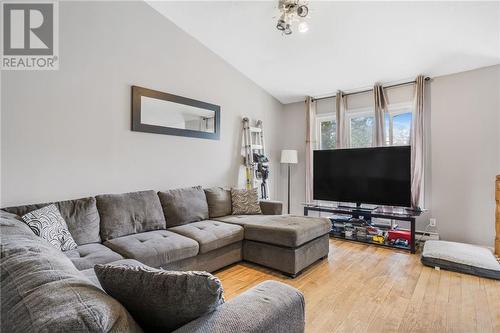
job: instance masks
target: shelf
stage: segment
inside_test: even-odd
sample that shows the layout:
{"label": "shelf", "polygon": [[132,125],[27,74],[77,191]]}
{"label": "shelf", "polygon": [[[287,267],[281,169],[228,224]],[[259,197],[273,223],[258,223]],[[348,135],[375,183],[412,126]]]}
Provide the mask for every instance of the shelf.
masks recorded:
{"label": "shelf", "polygon": [[363,243],[374,245],[377,245],[391,248],[400,249],[408,251],[410,250],[410,246],[400,246],[391,244],[386,242],[382,243],[377,242],[367,239],[359,239],[356,237],[347,237],[341,234],[337,233],[330,232],[330,236],[339,239],[358,242]]}

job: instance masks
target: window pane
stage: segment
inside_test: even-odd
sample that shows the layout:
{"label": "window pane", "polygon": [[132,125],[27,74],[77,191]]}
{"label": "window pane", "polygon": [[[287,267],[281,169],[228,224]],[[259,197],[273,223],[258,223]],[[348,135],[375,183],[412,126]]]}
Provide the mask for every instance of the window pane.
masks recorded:
{"label": "window pane", "polygon": [[321,136],[321,140],[320,145],[321,149],[335,149],[336,147],[336,122],[334,121],[322,121],[320,130]]}
{"label": "window pane", "polygon": [[385,124],[384,125],[384,137],[385,143],[387,146],[391,145],[391,141],[390,124],[390,115],[387,113],[385,113],[384,120]]}
{"label": "window pane", "polygon": [[351,128],[351,147],[354,148],[371,147],[372,145],[373,131],[374,117],[370,117],[359,117],[351,118],[350,124]]}
{"label": "window pane", "polygon": [[411,125],[412,113],[408,112],[394,116],[393,117],[393,145],[410,145],[410,137]]}

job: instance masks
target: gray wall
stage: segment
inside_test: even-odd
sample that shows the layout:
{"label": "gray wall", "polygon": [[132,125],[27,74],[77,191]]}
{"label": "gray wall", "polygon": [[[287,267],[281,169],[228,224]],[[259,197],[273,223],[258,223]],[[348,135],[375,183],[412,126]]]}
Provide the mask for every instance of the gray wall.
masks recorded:
{"label": "gray wall", "polygon": [[[429,217],[435,217],[437,221],[437,229],[442,239],[467,242],[492,246],[494,238],[494,213],[495,209],[494,188],[495,174],[500,174],[500,65],[446,76],[436,77],[427,86],[427,159],[425,193],[426,191],[425,206],[431,210],[417,222],[417,229],[423,230],[427,225]],[[302,212],[301,204],[305,199],[305,167],[304,163],[305,135],[305,103],[285,104],[284,112],[285,136],[281,137],[283,147],[299,150],[299,163],[295,168],[292,180],[292,212],[298,214]],[[282,199],[286,199],[286,179],[282,168],[280,193]]]}
{"label": "gray wall", "polygon": [[[241,186],[244,180],[240,174],[241,120],[243,116],[262,119],[267,130],[267,146],[273,163],[272,178],[279,174],[277,128],[282,107],[280,103],[236,70],[143,2],[60,2],[60,71],[19,71],[2,72],[1,131],[1,206],[73,198],[100,193],[111,193],[149,189],[162,189],[193,185]],[[134,132],[130,131],[130,85],[137,85],[221,105],[221,139],[217,141]],[[271,193],[276,193],[277,183],[271,179]]]}

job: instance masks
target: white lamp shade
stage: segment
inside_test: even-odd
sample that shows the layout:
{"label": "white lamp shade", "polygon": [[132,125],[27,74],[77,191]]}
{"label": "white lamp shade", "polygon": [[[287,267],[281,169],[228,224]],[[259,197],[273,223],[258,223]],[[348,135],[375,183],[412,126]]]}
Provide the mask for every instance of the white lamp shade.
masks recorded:
{"label": "white lamp shade", "polygon": [[298,163],[297,152],[297,150],[282,150],[281,153],[281,163],[296,164]]}

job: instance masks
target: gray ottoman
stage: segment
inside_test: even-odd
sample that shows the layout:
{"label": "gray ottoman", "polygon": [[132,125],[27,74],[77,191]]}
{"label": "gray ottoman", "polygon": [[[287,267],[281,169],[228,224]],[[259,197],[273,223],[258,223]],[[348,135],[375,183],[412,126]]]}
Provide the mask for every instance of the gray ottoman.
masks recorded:
{"label": "gray ottoman", "polygon": [[329,248],[329,232],[331,228],[331,223],[329,219],[288,215],[236,215],[217,218],[219,221],[241,225],[244,229],[243,258],[244,260],[279,270],[289,276],[294,277],[313,263],[328,256]]}

